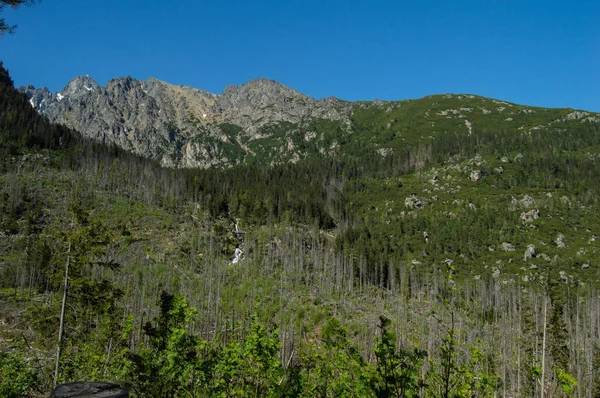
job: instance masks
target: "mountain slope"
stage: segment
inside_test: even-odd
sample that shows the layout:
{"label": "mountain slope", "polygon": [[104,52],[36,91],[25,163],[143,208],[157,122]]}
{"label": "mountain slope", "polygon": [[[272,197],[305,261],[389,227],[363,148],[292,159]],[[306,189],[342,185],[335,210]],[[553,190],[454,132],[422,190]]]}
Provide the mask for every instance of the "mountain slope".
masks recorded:
{"label": "mountain slope", "polygon": [[186,86],[176,86],[151,78],[144,82],[129,77],[113,79],[102,88],[88,76],[80,76],[69,82],[61,92],[53,94],[44,88],[22,87],[33,107],[52,121],[62,123],[81,132],[84,136],[111,143],[140,155],[157,160],[164,166],[191,168],[256,163],[268,165],[299,161],[316,157],[365,156],[385,157],[414,144],[428,145],[437,140],[473,134],[476,130],[499,131],[513,130],[528,134],[534,131],[557,131],[577,124],[600,121],[598,114],[567,109],[553,109],[523,106],[472,95],[433,95],[421,99],[389,102],[378,101],[349,103],[335,98],[316,100],[272,80],[256,79],[239,86],[229,86],[219,95]]}
{"label": "mountain slope", "polygon": [[[72,258],[69,276],[90,289],[70,288],[66,341],[60,378],[65,381],[95,378],[102,369],[106,377],[134,383],[140,374],[123,378],[122,347],[135,352],[145,347],[147,322],[160,312],[155,300],[165,290],[181,292],[199,312],[191,329],[199,336],[241,342],[232,328],[254,310],[262,321],[279,329],[281,364],[315,374],[315,357],[327,365],[340,356],[315,351],[327,345],[332,315],[348,329],[342,334],[356,342],[352,357],[373,361],[373,336],[381,336],[377,315],[390,318],[402,347],[427,351],[429,367],[444,360],[443,347],[456,346],[455,359],[462,369],[485,369],[502,381],[492,388],[511,396],[535,396],[542,384],[557,392],[560,374],[577,377],[580,396],[592,396],[598,389],[598,345],[600,265],[600,126],[594,114],[520,106],[474,96],[434,96],[412,101],[349,104],[349,121],[308,118],[262,124],[259,119],[245,128],[213,119],[196,123],[225,133],[233,155],[246,164],[235,167],[180,170],[158,167],[155,162],[82,137],[71,130],[48,122],[29,105],[59,101],[48,91],[28,97],[16,93],[8,76],[0,67],[0,301],[0,348],[23,352],[34,364],[31,352],[37,353],[40,381],[51,389],[64,262]],[[133,126],[144,116],[143,102],[155,112],[166,112],[167,99],[179,98],[171,108],[171,124],[214,109],[220,98],[194,89],[124,79],[110,84],[112,92],[104,94],[86,78],[66,88],[59,103],[70,97],[70,117],[85,115],[95,96],[107,101],[107,116],[121,117]],[[85,244],[103,230],[111,239],[93,245],[95,256],[84,246],[72,252],[68,243]],[[250,106],[272,102],[269,96],[246,88]],[[276,112],[264,108],[264,114],[293,118],[283,104]],[[325,389],[323,395],[356,394],[347,388],[339,394]],[[103,121],[90,113],[89,126]],[[15,350],[15,342],[25,339],[28,345]],[[538,374],[543,365],[547,375],[545,384]],[[485,358],[485,364],[473,364],[476,357]],[[252,137],[248,129],[258,125]]]}

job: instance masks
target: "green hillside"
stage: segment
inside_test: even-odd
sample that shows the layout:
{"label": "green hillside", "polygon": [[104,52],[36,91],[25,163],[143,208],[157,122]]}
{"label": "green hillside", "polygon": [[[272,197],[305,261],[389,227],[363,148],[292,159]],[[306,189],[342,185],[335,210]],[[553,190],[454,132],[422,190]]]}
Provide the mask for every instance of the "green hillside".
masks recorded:
{"label": "green hillside", "polygon": [[[600,387],[599,363],[600,169],[600,124],[597,114],[522,106],[470,95],[436,95],[413,101],[356,103],[350,126],[324,120],[265,126],[264,138],[242,141],[237,125],[219,126],[229,137],[213,145],[239,164],[225,169],[167,170],[146,159],[81,138],[78,133],[45,121],[13,87],[7,72],[0,69],[0,390],[6,396],[42,396],[52,388],[67,263],[69,272],[58,382],[93,379],[114,381],[130,388],[133,396],[457,396],[538,396],[542,388],[557,396],[594,396]],[[244,255],[233,261],[237,247]]]}

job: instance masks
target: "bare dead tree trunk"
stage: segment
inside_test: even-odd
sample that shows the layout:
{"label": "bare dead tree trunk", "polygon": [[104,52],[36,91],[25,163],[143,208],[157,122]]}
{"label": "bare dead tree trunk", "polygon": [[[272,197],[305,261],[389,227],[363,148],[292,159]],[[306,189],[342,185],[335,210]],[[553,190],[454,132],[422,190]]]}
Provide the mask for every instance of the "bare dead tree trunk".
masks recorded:
{"label": "bare dead tree trunk", "polygon": [[70,261],[71,243],[70,241],[69,243],[67,255],[67,260],[65,266],[65,273],[64,280],[63,293],[59,326],[59,330],[57,346],[56,358],[54,376],[54,386],[58,385],[58,377],[60,357],[62,349],[64,328],[64,322],[66,303],[68,287],[68,274]]}
{"label": "bare dead tree trunk", "polygon": [[541,398],[544,398],[545,390],[545,365],[546,343],[546,333],[547,311],[547,297],[548,296],[544,295],[543,321],[543,330],[542,353],[542,359],[541,363],[542,367],[541,382]]}

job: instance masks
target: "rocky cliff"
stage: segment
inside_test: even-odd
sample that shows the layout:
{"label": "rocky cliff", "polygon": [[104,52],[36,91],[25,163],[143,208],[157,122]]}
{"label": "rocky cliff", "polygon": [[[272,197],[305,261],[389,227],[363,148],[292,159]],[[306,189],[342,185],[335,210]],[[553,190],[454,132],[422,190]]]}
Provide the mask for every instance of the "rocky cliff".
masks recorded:
{"label": "rocky cliff", "polygon": [[245,152],[250,152],[247,142],[270,135],[260,130],[267,125],[277,125],[284,122],[296,125],[306,119],[327,119],[348,123],[352,108],[351,104],[334,98],[316,100],[272,80],[257,79],[239,86],[228,86],[220,96],[195,88],[172,85],[153,78],[143,81],[128,77],[111,80],[103,88],[89,76],[79,76],[70,81],[60,92],[52,94],[47,88],[36,89],[32,86],[20,87],[21,91],[26,93],[33,107],[52,121],[62,123],[75,129],[90,138],[112,143],[138,154],[159,160],[164,166],[187,167],[203,167],[211,165],[232,165],[243,161]]}

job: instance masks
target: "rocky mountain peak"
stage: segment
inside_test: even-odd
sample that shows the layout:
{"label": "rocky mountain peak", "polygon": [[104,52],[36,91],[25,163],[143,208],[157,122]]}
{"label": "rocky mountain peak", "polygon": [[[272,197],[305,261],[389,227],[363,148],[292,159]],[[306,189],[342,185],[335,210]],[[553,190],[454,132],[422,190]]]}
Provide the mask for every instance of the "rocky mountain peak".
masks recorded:
{"label": "rocky mountain peak", "polygon": [[295,100],[302,99],[309,102],[314,102],[314,99],[307,96],[274,80],[262,78],[258,78],[238,86],[228,85],[219,97],[219,103],[225,110],[229,107],[246,106],[251,106],[257,108],[261,108],[269,106],[282,106]]}
{"label": "rocky mountain peak", "polygon": [[19,91],[25,93],[32,107],[41,112],[45,112],[47,108],[54,100],[53,96],[48,89],[44,87],[40,89],[36,89],[33,85],[28,85],[20,88],[19,87]]}
{"label": "rocky mountain peak", "polygon": [[302,95],[298,91],[284,85],[272,79],[264,78],[256,78],[249,81],[238,86],[232,85],[228,86],[224,91],[223,96],[228,92],[233,92],[237,91],[244,92],[248,92],[252,91],[257,92],[286,94],[291,95]]}
{"label": "rocky mountain peak", "polygon": [[82,94],[86,94],[93,91],[98,91],[100,87],[99,84],[88,75],[83,76],[78,76],[71,80],[60,92],[61,96],[74,95]]}
{"label": "rocky mountain peak", "polygon": [[61,92],[53,94],[46,89],[36,90],[33,86],[22,87],[21,91],[26,93],[33,107],[52,121],[62,123],[79,131],[87,137],[112,143],[138,154],[159,160],[164,166],[203,167],[212,164],[234,164],[241,161],[241,154],[250,153],[251,149],[240,142],[249,142],[271,135],[263,126],[285,123],[298,125],[309,119],[323,119],[336,120],[348,127],[353,105],[342,101],[314,99],[271,79],[254,79],[238,86],[228,86],[219,96],[203,90],[182,85],[173,85],[154,78],[143,81],[128,76],[109,80],[103,88],[89,76],[78,76],[70,81]]}

